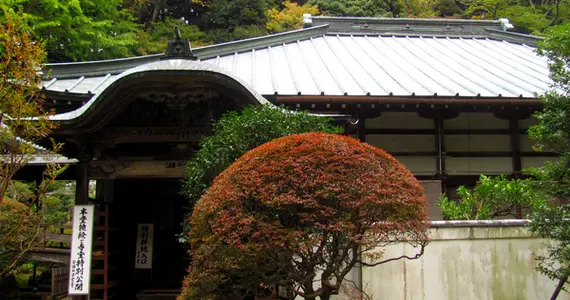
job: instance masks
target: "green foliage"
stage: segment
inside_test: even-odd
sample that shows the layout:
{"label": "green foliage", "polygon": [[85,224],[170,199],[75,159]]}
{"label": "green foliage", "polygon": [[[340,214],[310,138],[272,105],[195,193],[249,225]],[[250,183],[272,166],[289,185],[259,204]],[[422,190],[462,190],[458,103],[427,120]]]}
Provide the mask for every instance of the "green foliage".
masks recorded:
{"label": "green foliage", "polygon": [[283,9],[279,10],[275,8],[268,10],[267,13],[268,21],[266,25],[268,31],[273,33],[287,31],[301,28],[302,24],[303,16],[305,14],[317,15],[320,11],[316,5],[311,5],[308,3],[301,5],[295,2],[290,2],[288,0],[282,3]]}
{"label": "green foliage", "polygon": [[567,23],[570,18],[570,5],[569,1],[553,0],[528,1],[524,0],[312,0],[305,1],[253,0],[102,0],[98,1],[86,0],[67,1],[61,0],[5,0],[0,2],[0,9],[5,13],[0,18],[2,23],[6,15],[22,14],[35,38],[45,41],[49,62],[84,61],[124,57],[164,52],[167,39],[173,35],[172,25],[180,25],[183,36],[189,38],[194,46],[237,40],[300,28],[303,13],[318,14],[333,16],[380,17],[444,17],[486,19],[509,18],[518,33],[543,34],[550,26]]}
{"label": "green foliage", "polygon": [[20,249],[36,245],[36,242],[42,231],[42,227],[37,225],[42,223],[41,215],[27,205],[10,199],[4,199],[4,203],[0,204],[0,275],[7,269],[12,267],[14,261],[19,261],[22,254]]}
{"label": "green foliage", "polygon": [[245,25],[241,26],[237,26],[231,29],[214,29],[207,31],[205,40],[209,43],[220,43],[260,36],[266,35],[267,31],[264,25]]}
{"label": "green foliage", "polygon": [[266,1],[262,0],[212,0],[209,5],[202,19],[202,23],[205,27],[215,29],[226,29],[231,30],[237,26],[252,25],[264,25],[266,20],[265,16],[265,12],[267,9],[267,5]]}
{"label": "green foliage", "polygon": [[122,0],[100,0],[96,1],[84,0],[72,1],[50,0],[35,1],[31,0],[8,0],[2,8],[6,14],[21,13],[36,39],[45,39],[46,47],[49,61],[80,61],[106,59],[118,57],[126,57],[132,55],[134,47],[137,43],[136,31],[138,27],[130,12],[121,8]]}
{"label": "green foliage", "polygon": [[169,38],[171,38],[173,34],[173,29],[175,25],[179,26],[182,37],[190,39],[193,48],[194,47],[200,46],[208,44],[202,41],[207,37],[205,33],[201,32],[197,26],[188,24],[182,20],[167,18],[163,21],[150,24],[146,30],[138,30],[138,47],[137,52],[143,55],[159,53],[163,53],[167,44]]}
{"label": "green foliage", "polygon": [[538,270],[553,280],[559,280],[562,278],[567,278],[570,274],[570,246],[568,242],[570,239],[570,205],[563,206],[544,206],[540,209],[536,210],[531,216],[532,221],[530,225],[531,230],[542,237],[554,240],[554,245],[548,246],[546,255],[536,257],[538,264]]}
{"label": "green foliage", "polygon": [[323,15],[336,16],[375,17],[388,17],[400,15],[401,4],[396,0],[314,0],[309,3],[318,6]]}
{"label": "green foliage", "polygon": [[549,26],[551,21],[544,10],[545,7],[535,8],[518,4],[516,5],[509,6],[502,9],[497,12],[498,16],[502,18],[508,18],[510,22],[514,25],[517,32],[528,34],[536,34],[540,35]]}
{"label": "green foliage", "polygon": [[[465,10],[465,14],[474,18],[493,19],[504,18],[508,18],[515,27],[515,31],[522,33],[542,35],[549,26],[567,23],[570,18],[570,3],[563,1],[550,1],[546,0],[542,1],[508,0],[475,0],[469,2]],[[558,6],[555,4],[559,2]]]}
{"label": "green foliage", "polygon": [[314,116],[304,112],[294,112],[284,110],[267,105],[268,106],[249,106],[240,111],[233,111],[226,114],[214,124],[213,135],[201,139],[200,148],[189,163],[186,172],[186,178],[183,185],[183,192],[190,200],[190,207],[192,207],[210,185],[214,177],[226,168],[238,158],[248,151],[260,145],[276,138],[298,133],[313,132],[319,132],[338,133],[342,132],[341,128],[332,126],[330,118]]}
{"label": "green foliage", "polygon": [[[570,90],[570,71],[568,67],[570,64],[570,24],[564,24],[566,25],[557,26],[550,28],[547,33],[549,37],[539,44],[538,53],[548,58],[549,64],[550,76],[554,82],[556,88],[547,95],[552,97],[552,99],[558,96],[565,96]],[[552,106],[553,111],[559,111],[556,109],[561,108],[560,112],[564,111],[566,107],[560,107],[561,103],[558,102],[550,103],[546,101],[545,105]],[[560,121],[552,125],[561,126]],[[554,120],[549,120],[549,124]],[[549,101],[549,98],[544,99]],[[549,117],[549,114],[544,115]],[[539,119],[539,121],[544,122]]]}
{"label": "green foliage", "polygon": [[[559,154],[558,160],[547,162],[542,168],[531,170],[540,182],[544,191],[555,198],[570,198],[570,107],[568,96],[570,85],[570,73],[568,69],[570,65],[570,25],[566,24],[551,29],[548,36],[539,46],[539,53],[547,57],[549,61],[550,75],[554,82],[552,90],[542,97],[543,103],[543,110],[535,115],[538,121],[537,125],[530,127],[529,136],[537,141],[536,150],[541,151],[552,151]],[[548,247],[547,255],[539,258],[538,270],[552,279],[558,279],[559,283],[553,294],[552,299],[555,299],[568,280],[570,273],[570,207],[566,205],[557,207],[544,206],[532,215],[531,229],[540,236],[554,240],[555,244]]]}
{"label": "green foliage", "polygon": [[529,213],[538,207],[545,205],[546,201],[546,197],[540,189],[535,188],[532,181],[522,180],[509,180],[503,176],[489,177],[481,174],[479,183],[471,190],[463,186],[457,188],[458,201],[451,200],[443,194],[438,202],[444,218],[454,220],[487,220],[505,216],[522,217],[516,215],[517,208],[524,213]]}
{"label": "green foliage", "polygon": [[549,32],[549,37],[540,44],[539,53],[549,59],[550,74],[555,84],[550,92],[542,97],[543,110],[534,115],[539,124],[529,127],[529,136],[536,141],[535,149],[539,151],[547,151],[554,152],[559,154],[558,160],[548,162],[541,169],[533,169],[532,173],[539,179],[544,189],[554,196],[559,197],[570,197],[570,100],[567,93],[570,89],[570,73],[569,69],[570,63],[570,24],[553,27]]}

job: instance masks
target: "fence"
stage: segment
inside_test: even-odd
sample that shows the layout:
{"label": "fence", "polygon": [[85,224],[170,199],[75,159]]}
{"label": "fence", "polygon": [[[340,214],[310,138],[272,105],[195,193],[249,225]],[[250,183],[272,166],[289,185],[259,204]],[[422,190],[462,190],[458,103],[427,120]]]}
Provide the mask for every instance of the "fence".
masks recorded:
{"label": "fence", "polygon": [[69,270],[69,266],[64,266],[62,267],[55,267],[50,270],[52,270],[51,293],[50,292],[51,299],[58,299],[58,297],[67,295],[68,290]]}

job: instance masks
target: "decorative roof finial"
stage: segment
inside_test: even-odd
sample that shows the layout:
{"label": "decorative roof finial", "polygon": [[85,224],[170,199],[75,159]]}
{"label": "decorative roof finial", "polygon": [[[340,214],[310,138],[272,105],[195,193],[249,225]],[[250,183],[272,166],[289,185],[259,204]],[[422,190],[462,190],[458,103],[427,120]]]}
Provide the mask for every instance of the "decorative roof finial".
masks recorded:
{"label": "decorative roof finial", "polygon": [[197,60],[198,58],[194,55],[192,51],[191,46],[189,39],[182,38],[181,35],[179,26],[175,25],[174,30],[175,37],[168,40],[168,45],[166,51],[164,55],[161,59],[184,59]]}
{"label": "decorative roof finial", "polygon": [[181,35],[179,26],[177,25],[175,25],[174,28],[175,38],[177,39],[181,39]]}

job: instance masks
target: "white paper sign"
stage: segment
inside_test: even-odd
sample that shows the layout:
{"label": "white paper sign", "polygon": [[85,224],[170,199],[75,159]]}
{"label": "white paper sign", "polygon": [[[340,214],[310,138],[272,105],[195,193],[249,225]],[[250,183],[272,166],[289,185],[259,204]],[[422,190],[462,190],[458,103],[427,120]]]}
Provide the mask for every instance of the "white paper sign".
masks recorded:
{"label": "white paper sign", "polygon": [[135,269],[152,269],[153,240],[154,226],[153,224],[138,224],[137,236],[135,262]]}
{"label": "white paper sign", "polygon": [[94,205],[75,205],[73,213],[73,226],[70,262],[69,281],[68,295],[84,295],[89,294],[90,277],[93,234]]}

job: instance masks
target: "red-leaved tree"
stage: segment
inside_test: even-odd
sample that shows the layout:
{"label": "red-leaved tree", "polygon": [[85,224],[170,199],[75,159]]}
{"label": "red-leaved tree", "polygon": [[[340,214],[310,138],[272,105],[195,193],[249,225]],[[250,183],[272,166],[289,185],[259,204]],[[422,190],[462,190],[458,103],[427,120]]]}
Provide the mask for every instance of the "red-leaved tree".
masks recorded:
{"label": "red-leaved tree", "polygon": [[[415,259],[422,255],[427,241],[427,203],[421,185],[403,165],[384,151],[349,137],[320,133],[307,133],[280,138],[256,148],[244,155],[218,176],[211,187],[198,202],[191,218],[190,251],[192,261],[179,299],[240,299],[245,295],[275,294],[277,285],[291,298],[298,296],[307,299],[328,299],[339,291],[345,277],[356,263],[372,266],[398,259]],[[383,248],[394,243],[408,243],[419,249],[416,256],[383,257]]]}

